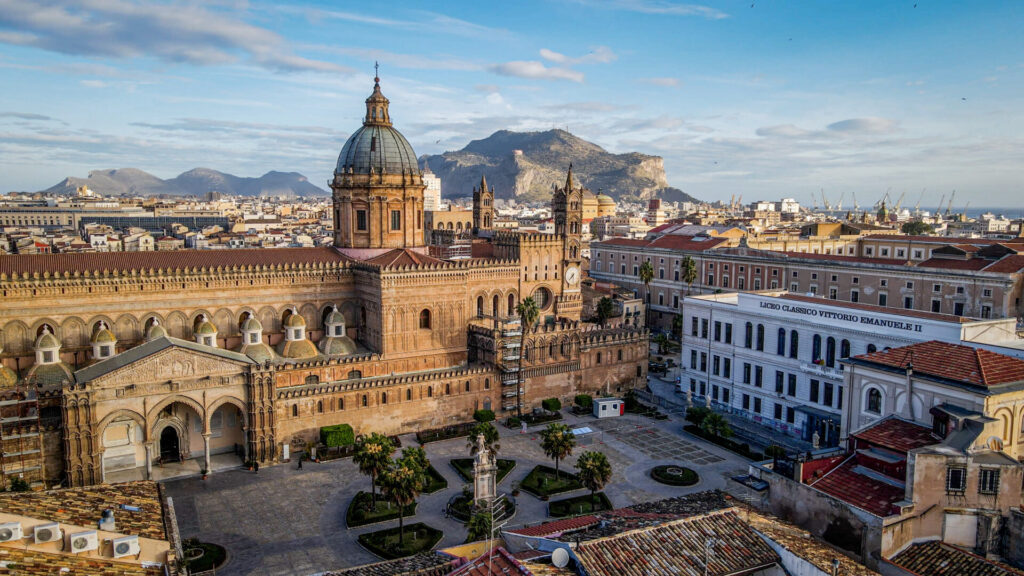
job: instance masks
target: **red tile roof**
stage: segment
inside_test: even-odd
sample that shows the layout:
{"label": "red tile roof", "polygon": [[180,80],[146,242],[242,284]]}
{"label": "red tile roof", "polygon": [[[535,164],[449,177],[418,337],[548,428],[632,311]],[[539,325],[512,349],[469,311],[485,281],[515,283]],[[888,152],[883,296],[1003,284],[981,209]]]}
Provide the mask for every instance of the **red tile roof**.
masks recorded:
{"label": "red tile roof", "polygon": [[858,263],[893,266],[900,266],[906,263],[902,260],[883,258],[871,258],[830,254],[820,254],[790,251],[777,251],[776,253],[783,255],[790,258],[799,258],[815,260],[823,260],[840,263]]}
{"label": "red tile roof", "polygon": [[653,240],[620,238],[613,238],[594,244],[601,245],[644,247],[660,248],[671,250],[694,251],[701,251],[715,248],[730,241],[730,238],[718,237],[688,236],[667,234]]}
{"label": "red tile roof", "polygon": [[836,498],[877,516],[886,517],[894,513],[893,504],[905,498],[905,490],[901,488],[856,471],[858,464],[855,457],[849,459],[824,475],[811,486]]}
{"label": "red tile roof", "polygon": [[366,262],[378,265],[382,267],[413,266],[419,266],[433,264],[440,264],[442,261],[427,255],[419,253],[409,249],[395,249],[364,261]]}
{"label": "red tile roof", "polygon": [[600,520],[597,516],[590,515],[566,519],[552,521],[533,526],[508,531],[511,533],[526,536],[540,537],[555,536],[567,532],[583,529],[598,524]]}
{"label": "red tile roof", "polygon": [[951,245],[968,244],[978,246],[982,246],[1000,243],[1014,242],[1014,240],[998,240],[974,238],[965,238],[919,235],[907,235],[869,234],[862,238],[873,240],[891,240],[895,242],[905,242],[934,243]]}
{"label": "red tile roof", "polygon": [[1024,381],[1024,360],[1019,359],[978,348],[936,341],[930,341],[867,354],[855,357],[859,361],[905,370],[912,364],[913,372],[980,387],[986,387]]}
{"label": "red tile roof", "polygon": [[302,248],[194,250],[138,252],[117,252],[71,253],[44,255],[0,255],[0,274],[58,272],[161,269],[244,266],[249,265],[258,266],[344,262],[348,259],[330,247]]}
{"label": "red tile roof", "polygon": [[780,563],[779,558],[769,545],[745,522],[732,510],[683,519],[652,527],[635,530],[583,543],[577,548],[576,554],[589,576],[700,576],[704,574],[705,545],[708,539],[713,539],[714,543],[710,551],[708,573],[718,575],[750,572]]}
{"label": "red tile roof", "polygon": [[984,268],[984,272],[1009,273],[1016,273],[1024,269],[1024,254],[1010,254]]}
{"label": "red tile roof", "polygon": [[882,420],[872,426],[851,435],[857,439],[898,452],[905,453],[913,449],[938,443],[940,440],[934,437],[930,429],[924,426],[894,417],[890,417]]}
{"label": "red tile roof", "polygon": [[485,554],[478,558],[473,560],[452,572],[447,576],[486,576],[495,575],[499,576],[520,575],[527,576],[532,573],[526,568],[510,553],[501,546],[492,550],[490,554]]}
{"label": "red tile roof", "polygon": [[897,565],[915,575],[924,576],[1024,576],[1024,572],[1004,564],[989,560],[936,540],[912,545],[891,558],[890,562]]}
{"label": "red tile roof", "polygon": [[972,318],[957,316],[953,315],[906,309],[885,307],[869,304],[827,299],[822,296],[810,296],[799,294],[788,293],[777,296],[780,298],[824,305],[882,313],[937,321],[955,323],[959,324],[973,322]]}

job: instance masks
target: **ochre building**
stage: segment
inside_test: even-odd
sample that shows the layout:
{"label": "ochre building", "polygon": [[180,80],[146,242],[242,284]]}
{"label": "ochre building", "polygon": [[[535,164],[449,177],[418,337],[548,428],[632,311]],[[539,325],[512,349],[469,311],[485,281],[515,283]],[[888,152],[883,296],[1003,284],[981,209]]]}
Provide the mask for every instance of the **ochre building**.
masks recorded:
{"label": "ochre building", "polygon": [[[575,184],[571,172],[552,198],[556,234],[523,234],[492,229],[492,202],[474,207],[473,257],[454,261],[431,258],[424,243],[423,181],[413,149],[391,123],[388,104],[377,82],[367,102],[364,124],[344,143],[332,181],[335,246],[308,248],[1,256],[0,261],[0,328],[2,332],[0,387],[4,407],[2,483],[20,477],[34,484],[82,485],[154,476],[154,467],[192,461],[209,470],[212,455],[233,454],[239,459],[274,464],[318,437],[320,426],[347,423],[359,434],[374,432],[397,434],[469,421],[474,409],[491,408],[501,417],[532,409],[548,396],[568,400],[576,393],[616,394],[641,384],[646,378],[647,336],[641,328],[602,329],[581,321],[581,238],[584,190]],[[537,325],[526,327],[525,348],[515,307],[529,296],[540,309]]]}

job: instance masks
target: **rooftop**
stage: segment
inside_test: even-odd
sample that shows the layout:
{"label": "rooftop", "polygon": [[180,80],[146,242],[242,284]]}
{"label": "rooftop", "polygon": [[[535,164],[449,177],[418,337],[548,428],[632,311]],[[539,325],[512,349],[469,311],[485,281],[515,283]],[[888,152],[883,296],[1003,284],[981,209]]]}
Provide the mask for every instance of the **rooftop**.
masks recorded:
{"label": "rooftop", "polygon": [[974,322],[976,319],[960,316],[899,308],[886,307],[868,304],[828,299],[822,296],[810,296],[786,292],[775,297],[791,300],[833,306],[843,308],[861,310],[897,316],[902,316],[959,324]]}
{"label": "rooftop", "polygon": [[888,417],[867,428],[851,434],[854,438],[901,453],[905,453],[916,448],[936,444],[942,441],[934,436],[929,428],[895,417]]}
{"label": "rooftop", "polygon": [[455,566],[456,558],[435,551],[417,554],[410,557],[374,563],[337,571],[327,572],[322,576],[443,576],[449,574]]}
{"label": "rooftop", "polygon": [[990,387],[1020,382],[1024,381],[1024,360],[973,347],[934,341],[930,341],[857,356],[852,359],[861,364],[873,364],[904,370],[911,366],[916,373],[977,387]]}
{"label": "rooftop", "polygon": [[782,548],[814,565],[824,573],[831,573],[833,559],[840,560],[840,574],[847,576],[878,576],[878,573],[846,557],[846,553],[815,537],[806,531],[773,517],[759,514],[755,512],[747,512],[748,523],[756,530],[773,541]]}
{"label": "rooftop", "polygon": [[882,481],[868,474],[864,474],[855,457],[848,459],[828,472],[818,480],[812,483],[811,486],[851,505],[880,517],[886,517],[894,514],[893,505],[905,498],[905,490],[893,484]]}
{"label": "rooftop", "polygon": [[891,558],[890,562],[916,575],[923,576],[1024,576],[1024,571],[1018,570],[1007,565],[989,560],[936,540],[911,545]]}
{"label": "rooftop", "polygon": [[165,574],[163,567],[153,567],[147,568],[137,564],[122,562],[100,558],[51,553],[28,549],[0,547],[0,563],[8,563],[9,569],[17,566],[15,570],[3,572],[23,576],[52,576],[56,574],[99,576],[161,576]]}

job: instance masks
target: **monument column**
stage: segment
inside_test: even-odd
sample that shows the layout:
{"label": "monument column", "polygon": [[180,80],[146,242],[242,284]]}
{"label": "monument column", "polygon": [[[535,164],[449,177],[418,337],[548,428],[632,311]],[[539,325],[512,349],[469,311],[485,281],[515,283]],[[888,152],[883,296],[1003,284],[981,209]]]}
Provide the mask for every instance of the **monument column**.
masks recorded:
{"label": "monument column", "polygon": [[204,442],[204,469],[209,472],[210,470],[210,433],[205,433],[202,435]]}

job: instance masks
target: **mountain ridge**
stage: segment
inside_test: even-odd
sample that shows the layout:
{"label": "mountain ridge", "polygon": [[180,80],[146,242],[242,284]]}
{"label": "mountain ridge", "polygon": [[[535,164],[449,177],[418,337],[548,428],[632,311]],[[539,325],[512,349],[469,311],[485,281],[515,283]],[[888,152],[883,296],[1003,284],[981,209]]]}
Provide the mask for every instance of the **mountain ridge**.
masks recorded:
{"label": "mountain ridge", "polygon": [[77,188],[83,185],[100,194],[121,196],[130,195],[153,196],[160,195],[183,196],[202,196],[211,191],[216,191],[226,195],[253,196],[328,196],[328,192],[310,183],[304,175],[296,172],[270,171],[258,177],[241,177],[208,168],[197,167],[184,172],[173,178],[164,180],[137,168],[128,168],[97,170],[90,171],[85,178],[70,176],[42,192],[48,194],[74,194]]}

